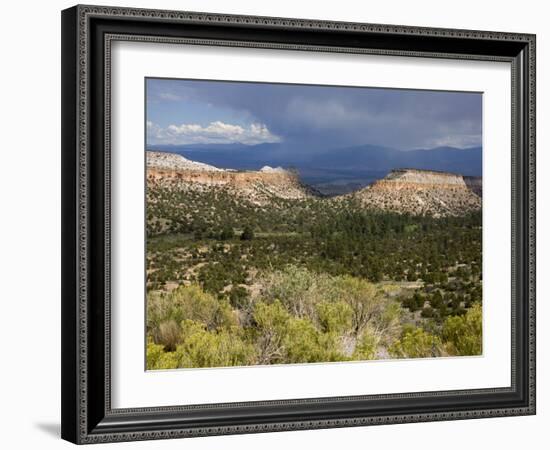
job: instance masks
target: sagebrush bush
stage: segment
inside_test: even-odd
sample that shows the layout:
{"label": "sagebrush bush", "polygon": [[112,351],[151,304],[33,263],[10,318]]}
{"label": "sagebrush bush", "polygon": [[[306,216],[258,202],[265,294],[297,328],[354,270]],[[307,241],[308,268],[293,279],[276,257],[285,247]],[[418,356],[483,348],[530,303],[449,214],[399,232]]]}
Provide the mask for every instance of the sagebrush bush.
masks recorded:
{"label": "sagebrush bush", "polygon": [[168,352],[164,351],[163,345],[154,344],[153,342],[149,340],[147,346],[147,370],[169,369],[173,369],[181,367],[179,359],[179,355],[175,352]]}
{"label": "sagebrush bush", "polygon": [[260,358],[261,364],[288,363],[300,363],[324,361],[339,361],[344,360],[345,356],[340,350],[337,334],[329,332],[324,333],[318,329],[310,319],[293,317],[286,309],[279,300],[269,304],[262,302],[257,303],[254,313],[254,319],[257,325],[255,332],[255,338]]}
{"label": "sagebrush bush", "polygon": [[388,305],[387,297],[373,284],[365,280],[345,275],[347,276],[335,278],[335,282],[338,297],[348,304],[351,309],[352,330],[358,337],[369,323],[380,318]]}
{"label": "sagebrush bush", "polygon": [[169,293],[148,293],[147,310],[147,324],[148,332],[154,343],[164,345],[167,351],[173,351],[177,344],[181,343],[181,323],[185,320],[190,320],[202,324],[208,329],[213,330],[219,328],[229,327],[238,325],[237,315],[227,300],[219,300],[212,295],[205,292],[197,285],[186,286],[182,285]]}
{"label": "sagebrush bush", "polygon": [[380,336],[373,330],[367,327],[357,341],[356,346],[353,353],[353,360],[371,360],[376,358],[377,352],[380,342]]}
{"label": "sagebrush bush", "polygon": [[174,319],[169,319],[165,321],[160,323],[158,330],[157,338],[157,342],[161,343],[166,351],[174,351],[181,338],[181,330],[180,326],[176,323]]}
{"label": "sagebrush bush", "polygon": [[255,306],[253,317],[256,325],[252,331],[253,339],[255,340],[258,351],[259,364],[268,364],[281,363],[285,361],[284,339],[290,318],[290,315],[279,300],[276,301],[270,304],[259,301]]}
{"label": "sagebrush bush", "polygon": [[260,295],[262,299],[269,301],[279,300],[293,316],[300,317],[309,317],[311,318],[315,316],[315,305],[319,302],[325,300],[330,300],[334,298],[332,278],[325,274],[318,274],[310,271],[303,267],[299,267],[294,265],[287,265],[283,270],[266,273],[257,281],[262,287]]}
{"label": "sagebrush bush", "polygon": [[342,301],[332,302],[323,301],[316,305],[316,312],[322,331],[340,334],[345,334],[351,329],[353,312],[351,308],[347,303]]}
{"label": "sagebrush bush", "polygon": [[446,343],[448,352],[454,355],[481,355],[482,351],[482,308],[480,304],[476,303],[469,309],[465,315],[461,316],[455,316],[447,318],[443,326],[442,335]]}
{"label": "sagebrush bush", "polygon": [[178,345],[176,352],[178,354],[181,367],[213,367],[236,366],[248,365],[253,364],[256,359],[256,355],[254,346],[243,339],[243,335],[237,327],[232,327],[229,329],[219,329],[215,331],[209,331],[201,324],[188,320],[182,322],[183,335],[182,344]]}
{"label": "sagebrush bush", "polygon": [[286,353],[286,363],[293,363],[324,362],[342,361],[348,358],[340,351],[337,335],[333,333],[322,333],[316,328],[310,320],[303,318],[291,318],[289,322],[284,342]]}
{"label": "sagebrush bush", "polygon": [[417,327],[415,328],[411,328],[406,330],[400,340],[396,341],[389,349],[390,355],[397,358],[415,358],[443,356],[441,339],[439,337],[429,333],[421,328]]}

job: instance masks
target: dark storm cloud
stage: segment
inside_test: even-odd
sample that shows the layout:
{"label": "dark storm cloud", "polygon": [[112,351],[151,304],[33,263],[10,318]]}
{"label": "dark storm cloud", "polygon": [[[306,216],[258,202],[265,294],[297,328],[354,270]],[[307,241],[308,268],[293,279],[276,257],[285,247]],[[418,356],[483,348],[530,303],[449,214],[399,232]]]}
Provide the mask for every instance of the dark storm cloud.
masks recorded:
{"label": "dark storm cloud", "polygon": [[248,83],[171,80],[150,80],[148,101],[157,108],[171,102],[180,102],[183,109],[186,104],[211,104],[211,122],[219,120],[216,115],[217,110],[231,111],[245,121],[265,124],[271,133],[282,138],[287,145],[310,149],[370,144],[402,149],[430,148],[440,146],[467,147],[481,145],[482,96],[478,93],[361,88]]}

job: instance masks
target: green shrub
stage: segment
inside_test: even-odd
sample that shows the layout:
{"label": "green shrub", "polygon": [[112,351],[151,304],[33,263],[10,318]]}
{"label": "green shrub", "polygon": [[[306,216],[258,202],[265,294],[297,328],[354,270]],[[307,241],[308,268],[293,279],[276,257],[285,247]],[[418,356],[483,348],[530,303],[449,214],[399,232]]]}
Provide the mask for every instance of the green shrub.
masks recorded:
{"label": "green shrub", "polygon": [[241,234],[240,239],[244,241],[249,241],[253,239],[254,238],[254,234],[253,229],[249,226],[245,226],[245,227]]}
{"label": "green shrub", "polygon": [[375,333],[371,328],[366,328],[363,333],[358,340],[352,356],[353,360],[371,360],[376,358],[376,354],[380,341],[380,336]]}
{"label": "green shrub", "polygon": [[441,343],[440,338],[425,331],[421,328],[413,328],[406,330],[400,340],[396,341],[389,349],[389,353],[394,357],[399,358],[417,358],[442,356]]}
{"label": "green shrub", "polygon": [[348,304],[352,311],[352,330],[358,337],[361,333],[370,322],[381,316],[387,304],[386,300],[381,291],[373,284],[365,280],[349,276],[346,276],[337,278],[336,283],[339,297]]}
{"label": "green shrub", "polygon": [[286,363],[293,363],[324,362],[341,361],[346,359],[344,355],[340,353],[336,334],[330,333],[322,333],[316,329],[312,322],[304,318],[299,319],[291,319],[288,324],[285,337],[283,341],[286,352]]}
{"label": "green shrub", "polygon": [[235,234],[233,228],[229,226],[225,226],[222,230],[220,234],[220,240],[229,240],[234,238]]}
{"label": "green shrub", "polygon": [[467,355],[480,355],[482,351],[482,308],[480,304],[476,303],[469,309],[465,315],[449,317],[444,324],[442,334],[443,338],[446,342],[449,353],[462,356]]}
{"label": "green shrub", "polygon": [[147,323],[148,333],[152,338],[155,344],[162,344],[167,351],[173,351],[181,341],[181,322],[186,319],[202,324],[209,330],[238,326],[238,318],[227,300],[219,300],[204,291],[197,285],[186,286],[182,285],[169,293],[163,294],[152,293],[148,295],[147,310]]}
{"label": "green shrub", "polygon": [[351,329],[353,312],[350,306],[346,303],[342,301],[332,303],[324,301],[316,305],[316,310],[318,318],[322,331],[335,333],[339,334],[343,334],[347,332]]}
{"label": "green shrub", "polygon": [[372,327],[376,329],[376,333],[380,338],[380,344],[386,346],[390,345],[399,337],[402,332],[402,320],[403,310],[397,301],[386,299],[385,302],[384,307],[380,315],[373,318],[372,323]]}
{"label": "green shrub", "polygon": [[255,364],[256,358],[255,348],[243,338],[236,326],[230,329],[220,329],[213,331],[208,331],[203,324],[198,323],[188,320],[181,323],[183,337],[182,342],[177,348],[176,353],[179,358],[180,367],[220,367],[239,366]]}
{"label": "green shrub", "polygon": [[164,351],[163,345],[159,345],[152,343],[154,342],[149,341],[147,345],[146,356],[147,370],[170,369],[174,369],[179,367],[179,355],[175,352],[168,352]]}
{"label": "green shrub", "polygon": [[285,307],[293,316],[300,317],[307,317],[311,318],[315,317],[315,304],[330,295],[330,289],[331,279],[326,275],[321,275],[310,271],[303,267],[299,267],[292,265],[288,265],[282,270],[269,273],[263,276],[259,282],[263,287],[261,294],[262,298],[268,301],[280,300]]}
{"label": "green shrub", "polygon": [[256,304],[253,314],[253,318],[256,323],[254,335],[259,357],[259,364],[271,364],[284,362],[285,357],[283,343],[290,318],[290,314],[286,310],[279,300],[271,304],[260,302]]}
{"label": "green shrub", "polygon": [[248,307],[248,290],[242,286],[233,286],[229,292],[229,300],[231,305],[236,308],[240,309],[244,309]]}
{"label": "green shrub", "polygon": [[309,319],[292,317],[279,300],[269,304],[262,302],[256,304],[253,317],[256,323],[255,340],[261,364],[290,363],[301,363],[327,361],[340,361],[345,359],[344,355],[340,352],[338,338],[335,333],[321,333]]}

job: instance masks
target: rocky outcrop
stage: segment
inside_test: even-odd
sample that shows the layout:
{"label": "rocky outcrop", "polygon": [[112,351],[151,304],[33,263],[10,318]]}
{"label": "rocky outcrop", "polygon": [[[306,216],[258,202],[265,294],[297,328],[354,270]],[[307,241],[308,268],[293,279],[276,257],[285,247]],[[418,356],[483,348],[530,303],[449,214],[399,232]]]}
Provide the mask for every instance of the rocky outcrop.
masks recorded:
{"label": "rocky outcrop", "polygon": [[224,170],[210,165],[189,160],[179,154],[164,152],[147,151],[146,153],[147,169],[167,170],[176,171],[186,170],[210,172],[219,172]]}
{"label": "rocky outcrop", "polygon": [[468,188],[480,197],[482,197],[482,177],[466,176],[464,176],[464,180]]}
{"label": "rocky outcrop", "polygon": [[285,169],[281,168],[283,167],[278,167],[274,168],[269,166],[263,166],[260,170],[260,172],[265,173],[280,173],[285,172]]}
{"label": "rocky outcrop", "polygon": [[384,184],[388,183],[394,187],[401,185],[412,187],[431,186],[442,186],[453,187],[458,186],[462,187],[465,186],[464,177],[461,175],[445,172],[427,170],[409,169],[394,169],[383,179],[377,182],[379,184]]}
{"label": "rocky outcrop", "polygon": [[194,162],[176,154],[156,152],[147,152],[147,179],[150,184],[182,189],[204,190],[210,188],[224,188],[239,196],[243,196],[254,203],[259,204],[267,204],[272,197],[287,199],[304,199],[316,195],[315,191],[301,183],[296,172],[278,167],[274,168],[267,166],[258,171],[241,171],[220,169],[206,164]]}
{"label": "rocky outcrop", "polygon": [[383,179],[377,181],[368,187],[349,195],[359,200],[367,208],[418,215],[430,215],[435,217],[456,216],[481,209],[481,199],[467,185],[462,175],[449,173],[414,169],[398,169],[392,171]]}

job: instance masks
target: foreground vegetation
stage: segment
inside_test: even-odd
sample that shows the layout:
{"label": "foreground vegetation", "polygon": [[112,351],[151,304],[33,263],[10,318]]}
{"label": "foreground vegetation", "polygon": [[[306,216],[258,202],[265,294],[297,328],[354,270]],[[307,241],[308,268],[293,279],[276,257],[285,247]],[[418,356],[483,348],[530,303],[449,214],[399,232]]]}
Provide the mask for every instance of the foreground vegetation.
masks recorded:
{"label": "foreground vegetation", "polygon": [[260,206],[217,189],[200,192],[152,187],[148,190],[147,303],[147,365],[149,369],[295,363],[468,355],[479,355],[481,351],[481,214],[455,218],[435,218],[367,212],[351,200],[315,199],[289,201],[275,198],[269,206]]}

